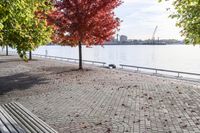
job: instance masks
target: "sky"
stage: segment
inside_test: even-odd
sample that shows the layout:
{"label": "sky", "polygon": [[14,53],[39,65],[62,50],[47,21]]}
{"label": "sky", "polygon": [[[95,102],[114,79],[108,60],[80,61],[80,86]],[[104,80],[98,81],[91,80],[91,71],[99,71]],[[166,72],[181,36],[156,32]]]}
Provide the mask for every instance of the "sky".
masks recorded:
{"label": "sky", "polygon": [[177,39],[181,40],[182,38],[180,35],[180,29],[175,26],[175,24],[176,20],[174,20],[168,17],[169,16],[171,12],[166,10],[168,9],[166,8],[172,8],[171,2],[163,2],[159,3],[158,0],[124,0],[124,3],[119,7],[115,10],[116,16],[120,18],[123,22],[121,23],[120,30],[118,33],[120,35],[127,35],[129,39],[151,39],[153,34],[153,32],[156,26],[158,26],[158,29],[155,38],[166,39]]}

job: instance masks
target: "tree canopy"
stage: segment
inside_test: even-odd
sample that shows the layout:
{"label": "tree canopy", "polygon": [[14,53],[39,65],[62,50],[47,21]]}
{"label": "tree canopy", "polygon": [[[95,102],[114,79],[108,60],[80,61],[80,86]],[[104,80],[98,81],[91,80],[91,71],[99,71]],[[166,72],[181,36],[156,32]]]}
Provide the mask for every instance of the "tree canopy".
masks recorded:
{"label": "tree canopy", "polygon": [[[181,31],[181,35],[185,37],[185,42],[189,44],[189,43],[196,44],[200,44],[200,0],[175,0],[173,3],[175,10],[175,12],[169,16],[172,18],[173,18],[177,19],[177,23],[176,25],[182,29]],[[161,1],[163,0],[158,0]]]}
{"label": "tree canopy", "polygon": [[118,6],[121,4],[121,0],[65,0],[59,1],[61,0],[55,0],[55,7],[56,7],[50,15],[49,19],[49,23],[53,25],[55,30],[54,37],[53,35],[53,40],[58,43],[65,45],[76,46],[79,44],[79,41],[88,46],[96,44],[102,44],[105,40],[109,40],[119,25],[120,21],[118,18],[116,18],[113,10]]}
{"label": "tree canopy", "polygon": [[4,1],[0,1],[0,41],[4,40],[3,39],[2,32],[4,25],[3,27],[3,23],[7,18],[4,13],[4,16],[3,14],[5,10],[5,9],[2,4],[3,2]]}
{"label": "tree canopy", "polygon": [[51,9],[51,3],[47,2],[49,0],[1,0],[0,3],[0,19],[1,17],[0,24],[1,36],[0,45],[3,46],[8,45],[13,48],[16,48],[19,55],[19,56],[25,60],[27,60],[26,53],[28,51],[34,50],[36,48],[41,45],[47,44],[50,40],[51,32],[51,28],[47,26],[46,20],[45,19],[41,19],[37,17],[37,12],[41,12],[46,13]]}
{"label": "tree canopy", "polygon": [[88,46],[102,44],[104,41],[112,39],[111,38],[115,33],[120,23],[120,19],[116,17],[114,13],[114,9],[119,6],[122,2],[121,0],[54,0],[55,7],[52,11],[50,15],[49,13],[48,19],[49,24],[53,26],[54,30],[55,31],[53,36],[52,37],[53,41],[60,45],[79,46],[79,68],[82,69],[82,63],[81,46],[82,44]]}

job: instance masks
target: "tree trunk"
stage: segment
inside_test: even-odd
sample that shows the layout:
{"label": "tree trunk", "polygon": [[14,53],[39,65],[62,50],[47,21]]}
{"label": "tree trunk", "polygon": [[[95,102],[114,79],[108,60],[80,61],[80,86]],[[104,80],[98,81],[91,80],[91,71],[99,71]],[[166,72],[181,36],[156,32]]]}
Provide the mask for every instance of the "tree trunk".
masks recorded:
{"label": "tree trunk", "polygon": [[79,44],[79,68],[80,70],[83,69],[82,66],[82,46],[80,41]]}
{"label": "tree trunk", "polygon": [[29,60],[32,60],[32,51],[29,51]]}
{"label": "tree trunk", "polygon": [[6,45],[6,56],[8,56],[8,45]]}

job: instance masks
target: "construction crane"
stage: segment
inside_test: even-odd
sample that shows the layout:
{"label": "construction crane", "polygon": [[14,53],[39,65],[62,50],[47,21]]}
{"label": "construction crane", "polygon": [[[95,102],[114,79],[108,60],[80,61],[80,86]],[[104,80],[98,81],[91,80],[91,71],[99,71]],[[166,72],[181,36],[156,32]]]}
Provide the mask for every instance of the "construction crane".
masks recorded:
{"label": "construction crane", "polygon": [[155,35],[157,31],[158,27],[159,26],[156,26],[152,36],[152,42],[154,45],[155,41]]}

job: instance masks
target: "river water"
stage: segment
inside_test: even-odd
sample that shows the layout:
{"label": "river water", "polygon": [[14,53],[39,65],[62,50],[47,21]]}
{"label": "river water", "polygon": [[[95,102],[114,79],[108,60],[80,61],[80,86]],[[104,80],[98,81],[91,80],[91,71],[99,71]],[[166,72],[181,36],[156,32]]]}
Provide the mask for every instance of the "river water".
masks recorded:
{"label": "river water", "polygon": [[[91,48],[89,48],[83,47],[83,59],[87,60],[100,61],[105,62],[108,64],[115,64],[119,67],[119,64],[133,65],[137,66],[150,67],[164,69],[180,71],[198,73],[200,73],[200,46],[186,45],[123,45],[115,45],[109,46],[107,45],[103,47],[101,46],[95,46]],[[32,52],[35,53],[44,55],[47,54],[53,56],[65,57],[70,58],[74,58],[78,59],[78,47],[74,48],[67,46],[43,46]]]}

